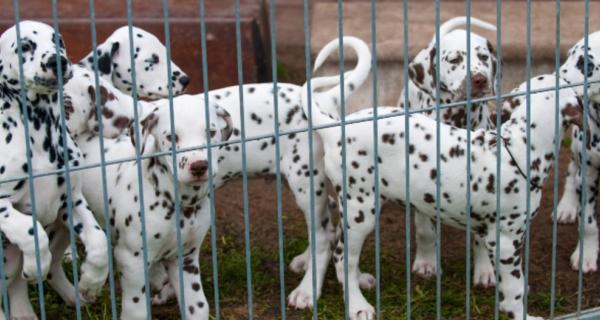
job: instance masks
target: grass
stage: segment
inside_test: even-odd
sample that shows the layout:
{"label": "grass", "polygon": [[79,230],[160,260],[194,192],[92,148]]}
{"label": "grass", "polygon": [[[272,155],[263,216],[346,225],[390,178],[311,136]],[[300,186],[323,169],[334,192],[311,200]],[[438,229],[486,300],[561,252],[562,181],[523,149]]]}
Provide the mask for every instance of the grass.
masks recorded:
{"label": "grass", "polygon": [[[220,238],[218,251],[219,293],[222,319],[247,319],[246,261],[244,247],[239,245],[239,239],[226,236]],[[281,319],[278,250],[267,250],[254,246],[252,253],[253,312],[256,319]],[[389,252],[382,250],[381,271],[381,310],[383,319],[406,319],[406,282],[404,260],[404,253]],[[463,319],[465,311],[465,285],[464,262],[461,257],[455,260],[444,262],[444,273],[442,279],[442,319]],[[412,277],[411,304],[411,319],[435,319],[435,280],[424,280]],[[337,282],[332,265],[330,266],[326,278],[322,295],[318,303],[318,314],[320,319],[344,319],[344,306],[341,287]],[[489,319],[494,311],[494,289],[475,289],[471,292],[471,314],[473,319]],[[286,238],[285,257],[286,262],[285,279],[286,296],[299,282],[302,277],[287,270],[287,265],[295,255],[301,253],[307,245],[305,239]],[[75,308],[67,307],[53,291],[46,286],[45,292],[46,310],[48,319],[75,319]],[[97,320],[111,319],[108,284],[96,303],[82,308],[82,318]],[[207,240],[206,248],[202,255],[202,274],[205,293],[211,305],[211,313],[215,311],[210,249]],[[550,302],[550,294],[532,292],[529,297],[530,311],[546,315]],[[158,319],[178,319],[178,309],[175,301],[170,301],[169,306],[153,307],[153,316]],[[374,273],[374,256],[373,247],[366,246],[362,261],[361,270]],[[286,308],[286,314],[289,319],[312,319],[312,310],[299,311]],[[565,312],[566,298],[558,294],[557,299],[557,312]],[[366,297],[373,305],[375,301],[375,290],[364,291]],[[37,308],[37,294],[32,285],[30,294],[33,306]],[[65,264],[65,269],[70,273],[70,264]]]}

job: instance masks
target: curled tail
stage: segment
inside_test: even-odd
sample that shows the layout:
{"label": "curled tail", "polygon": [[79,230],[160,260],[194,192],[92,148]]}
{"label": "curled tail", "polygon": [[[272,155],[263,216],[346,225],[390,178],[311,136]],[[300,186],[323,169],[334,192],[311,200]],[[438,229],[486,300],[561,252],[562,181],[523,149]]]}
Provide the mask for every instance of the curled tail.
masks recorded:
{"label": "curled tail", "polygon": [[[353,92],[360,87],[367,78],[370,72],[372,58],[370,50],[367,44],[360,39],[352,36],[344,36],[342,39],[344,46],[352,48],[357,53],[357,63],[354,69],[345,73],[344,84],[344,100],[348,98]],[[318,54],[315,60],[313,71],[316,71],[325,61],[328,56],[339,48],[339,38],[335,38],[323,47]],[[332,96],[339,101],[341,95],[339,83],[339,78],[338,83],[331,84],[336,86],[326,91],[327,94]]]}
{"label": "curled tail", "polygon": [[[440,38],[442,37],[457,27],[462,26],[467,24],[467,16],[459,16],[448,20],[440,25],[439,34]],[[487,30],[494,31],[498,31],[494,25],[473,17],[471,17],[470,20],[472,26],[476,26]],[[435,33],[432,40],[433,44],[435,41]]]}

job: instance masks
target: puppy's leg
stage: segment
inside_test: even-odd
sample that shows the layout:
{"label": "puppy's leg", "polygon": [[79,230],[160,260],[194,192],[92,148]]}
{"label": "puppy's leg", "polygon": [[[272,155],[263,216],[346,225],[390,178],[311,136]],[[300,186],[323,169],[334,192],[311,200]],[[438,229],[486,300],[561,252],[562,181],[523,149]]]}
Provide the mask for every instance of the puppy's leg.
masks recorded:
{"label": "puppy's leg", "polygon": [[[64,226],[62,222],[57,221],[50,226],[50,250],[52,254],[52,264],[47,279],[50,285],[68,306],[75,306],[76,299],[75,294],[75,289],[63,270],[62,262],[63,254],[69,245],[69,232]],[[82,302],[86,302],[83,299]]]}
{"label": "puppy's leg", "polygon": [[[99,226],[89,208],[85,199],[81,194],[74,191],[73,196],[73,218],[74,230],[84,246],[85,250],[85,259],[81,265],[81,276],[79,284],[81,295],[88,301],[94,301],[96,296],[101,290],[108,276],[108,248],[106,235]],[[68,226],[68,219],[64,219],[65,215],[63,215],[63,221]]]}
{"label": "puppy's leg", "polygon": [[[583,220],[579,222],[584,224],[584,234],[579,236],[583,238],[583,252],[582,271],[585,273],[597,271],[598,246],[599,234],[595,213],[596,209],[598,189],[598,182],[599,174],[598,169],[592,166],[588,166],[588,171],[586,177],[586,186],[581,186],[586,188],[586,203]],[[577,246],[571,257],[571,267],[575,270],[579,270],[580,259],[581,241],[577,241]],[[579,173],[576,181],[577,185],[581,185],[582,182],[581,175]]]}
{"label": "puppy's leg", "polygon": [[115,249],[115,256],[119,268],[120,276],[120,282],[122,293],[122,299],[121,301],[122,307],[120,319],[125,320],[140,320],[147,319],[146,288],[145,289],[144,267],[143,254],[136,255],[125,248],[118,246]]}
{"label": "puppy's leg", "polygon": [[[353,197],[348,193],[350,199],[347,200],[347,212],[348,218],[347,239],[345,239],[342,231],[334,252],[334,260],[337,278],[343,285],[344,289],[348,291],[350,320],[370,320],[375,319],[375,312],[373,307],[362,294],[359,283],[360,276],[359,261],[361,251],[365,239],[373,229],[375,224],[375,217],[371,212],[373,201],[372,197],[367,197],[364,200],[360,197]],[[347,261],[348,283],[345,283],[344,268],[344,243],[346,243],[348,252]]]}
{"label": "puppy's leg", "polygon": [[[313,267],[316,269],[316,299],[320,296],[324,277],[331,254],[330,241],[332,232],[331,216],[329,211],[327,191],[325,183],[326,179],[324,171],[323,159],[319,156],[322,152],[315,153],[314,188],[314,211],[311,213],[311,202],[309,170],[307,165],[309,160],[308,156],[310,153],[307,147],[299,143],[293,147],[299,150],[291,159],[285,155],[281,166],[287,168],[288,166],[295,169],[285,171],[286,178],[299,206],[304,213],[307,226],[307,233],[310,245],[304,253],[294,258],[290,266],[296,272],[305,270],[304,276],[298,287],[291,292],[288,298],[289,305],[299,309],[311,307],[313,303]],[[315,262],[313,266],[312,258],[311,243],[314,243],[315,251]],[[314,227],[314,238],[310,235]],[[310,224],[314,220],[314,226]],[[314,217],[310,216],[314,213]]]}
{"label": "puppy's leg", "polygon": [[[202,287],[199,264],[199,251],[199,247],[191,253],[183,257],[184,262],[183,271],[183,288],[185,299],[186,320],[197,319],[209,319],[209,306]],[[166,262],[169,279],[180,305],[182,301],[180,295],[180,280],[177,259]]]}
{"label": "puppy's leg", "polygon": [[167,272],[166,267],[163,263],[155,263],[150,270],[150,284],[155,295],[153,296],[152,303],[154,305],[161,305],[166,303],[168,299],[175,296],[173,289],[169,282],[169,277]]}
{"label": "puppy's leg", "polygon": [[[6,200],[0,200],[0,229],[4,234],[10,243],[17,245],[22,253],[23,257],[22,276],[27,280],[36,280],[38,271],[36,261],[36,250],[34,238],[32,217],[22,213],[13,208],[11,203]],[[43,279],[45,278],[50,267],[51,259],[51,254],[49,248],[49,242],[47,234],[39,222],[35,221],[37,225],[40,262],[40,271]]]}
{"label": "puppy's leg", "polygon": [[416,236],[415,238],[416,242],[415,248],[416,252],[415,256],[415,260],[413,264],[413,272],[424,278],[430,278],[436,274],[437,262],[435,250],[435,224],[433,220],[426,215],[416,212],[414,216]]}
{"label": "puppy's leg", "polygon": [[[500,240],[498,244],[500,246],[499,255],[499,284],[500,303],[499,307],[500,311],[506,312],[510,319],[523,319],[524,308],[523,306],[524,282],[522,268],[521,258],[520,254],[523,242],[523,238],[515,234],[506,232],[502,232],[499,238]],[[496,240],[495,231],[493,230],[494,226],[490,226],[490,230],[485,238],[485,244],[492,261],[495,262],[496,252]],[[527,315],[526,319],[531,320],[542,320],[543,318],[531,316]]]}
{"label": "puppy's leg", "polygon": [[9,245],[4,252],[6,258],[5,263],[5,271],[7,276],[8,292],[11,316],[10,319],[18,319],[29,320],[38,319],[30,303],[28,293],[27,282],[19,276],[17,276],[20,268],[21,268],[21,253],[17,247],[13,245]]}
{"label": "puppy's leg", "polygon": [[485,245],[485,240],[476,234],[474,234],[474,275],[473,284],[476,286],[487,287],[491,287],[495,286],[495,272],[494,267],[491,262],[488,255],[488,251]]}
{"label": "puppy's leg", "polygon": [[[571,146],[571,159],[568,166],[567,175],[565,179],[563,194],[557,207],[557,222],[565,224],[576,222],[576,217],[579,210],[579,206],[580,202],[577,193],[577,189],[580,187],[577,183],[577,176],[579,175],[580,167],[580,162],[579,154],[581,147],[581,143],[577,138],[573,138]],[[578,130],[577,128],[573,128],[573,137],[575,137]]]}
{"label": "puppy's leg", "polygon": [[8,293],[10,300],[10,304],[11,320],[37,320],[38,318],[35,313],[29,301],[27,283],[23,278],[17,277],[12,282],[8,288]]}

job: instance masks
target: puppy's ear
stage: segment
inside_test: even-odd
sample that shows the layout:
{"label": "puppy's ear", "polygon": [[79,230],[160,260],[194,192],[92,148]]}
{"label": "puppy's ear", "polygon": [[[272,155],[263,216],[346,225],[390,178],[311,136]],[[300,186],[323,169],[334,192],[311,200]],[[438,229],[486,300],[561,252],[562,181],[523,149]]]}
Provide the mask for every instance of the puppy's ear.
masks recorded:
{"label": "puppy's ear", "polygon": [[[155,152],[157,149],[156,145],[157,141],[153,135],[153,131],[159,121],[159,115],[153,112],[140,121],[140,136],[141,142],[140,149],[140,153],[143,154]],[[128,130],[131,141],[133,146],[136,146],[135,123],[136,122],[132,122],[129,126]]]}
{"label": "puppy's ear", "polygon": [[216,104],[214,105],[217,116],[217,126],[219,130],[220,128],[221,134],[221,141],[227,141],[230,137],[233,131],[233,125],[231,117],[227,110]]}
{"label": "puppy's ear", "polygon": [[[100,85],[100,106],[102,109],[105,105],[110,95],[106,87],[102,85]],[[96,101],[96,93],[95,86],[89,85],[88,88],[88,93],[90,97],[93,106],[95,107]]]}
{"label": "puppy's ear", "polygon": [[574,125],[581,129],[583,125],[583,106],[582,101],[578,95],[577,98],[577,103],[567,102],[561,110],[561,114],[563,118],[563,125],[566,127],[570,125]]}
{"label": "puppy's ear", "polygon": [[[112,72],[114,71],[112,66],[114,57],[118,54],[120,46],[120,42],[107,41],[107,42],[100,44],[97,48],[98,66],[98,70],[103,77],[112,76]],[[82,62],[88,65],[93,69],[94,66],[93,61],[93,55],[91,52]]]}
{"label": "puppy's ear", "polygon": [[435,71],[435,61],[436,51],[435,44],[430,44],[428,47],[420,51],[410,63],[408,71],[410,79],[420,89],[424,91],[429,95],[433,95],[435,85],[434,81]]}
{"label": "puppy's ear", "polygon": [[502,67],[503,62],[501,59],[500,64],[499,66],[499,64],[496,56],[497,54],[495,49],[491,42],[488,39],[487,44],[487,48],[489,52],[490,56],[490,60],[492,71],[492,94],[495,95],[496,86],[497,82],[497,70]]}

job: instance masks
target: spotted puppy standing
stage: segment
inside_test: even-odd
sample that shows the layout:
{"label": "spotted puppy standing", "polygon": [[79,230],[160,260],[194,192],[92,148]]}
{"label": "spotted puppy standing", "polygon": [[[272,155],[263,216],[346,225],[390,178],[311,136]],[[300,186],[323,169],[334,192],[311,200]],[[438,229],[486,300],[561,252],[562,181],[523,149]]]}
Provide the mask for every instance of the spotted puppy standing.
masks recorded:
{"label": "spotted puppy standing", "polygon": [[[452,30],[467,23],[467,17],[454,17],[440,26],[440,63],[439,67],[440,101],[445,104],[466,101],[467,95],[467,35],[471,38],[470,46],[471,58],[470,72],[471,76],[471,98],[480,98],[494,92],[496,76],[496,60],[494,47],[488,40],[473,32],[469,35],[464,29]],[[428,47],[421,50],[409,65],[408,104],[410,110],[430,110],[423,113],[431,118],[436,119],[435,105],[436,85],[435,81],[436,71],[436,41],[434,36]],[[416,255],[412,271],[427,279],[436,273],[437,265],[435,250],[435,226],[427,216],[415,215],[416,243]],[[495,285],[495,275],[483,241],[475,236],[474,256],[475,260],[473,284],[486,287]],[[467,118],[466,105],[439,110],[441,122],[460,128],[467,128]],[[484,128],[488,129],[494,126],[489,120],[490,115],[488,103],[472,103],[470,128],[475,129]],[[497,30],[494,26],[475,18],[471,18],[471,25],[494,31]],[[405,94],[404,89],[398,103],[401,108],[405,106]]]}
{"label": "spotted puppy standing", "polygon": [[[209,166],[206,148],[179,153],[176,157],[177,181],[173,176],[175,172],[171,155],[147,157],[140,162],[143,174],[141,190],[138,189],[137,162],[133,161],[107,166],[106,173],[108,192],[108,207],[112,228],[114,255],[119,272],[122,295],[121,319],[146,319],[146,291],[144,275],[144,249],[148,254],[149,269],[162,262],[166,265],[170,283],[179,295],[179,280],[176,233],[177,227],[181,228],[184,286],[186,319],[208,319],[208,305],[201,286],[199,263],[199,251],[202,240],[208,229],[210,216],[201,206],[208,193]],[[141,141],[136,141],[135,134],[114,139],[106,139],[104,153],[106,161],[135,157],[135,144],[139,144],[142,155],[147,156],[159,152],[168,152],[172,150],[172,137],[176,142],[177,150],[202,146],[206,144],[209,134],[213,142],[226,140],[231,133],[231,120],[226,111],[218,106],[210,106],[210,127],[205,126],[205,107],[203,97],[183,95],[173,99],[175,136],[171,135],[169,102],[161,103],[140,122]],[[105,203],[97,188],[102,182],[102,174],[99,168],[86,170],[84,192],[99,220],[103,220],[102,214]],[[100,163],[99,137],[89,133],[87,138],[81,137],[80,143],[88,164]],[[142,196],[145,215],[146,247],[144,248],[140,235],[142,230],[140,208]],[[175,220],[175,202],[179,203],[181,210],[181,221]],[[217,153],[215,149],[212,166],[214,173],[218,172]],[[173,192],[176,183],[179,191],[178,199]]]}
{"label": "spotted puppy standing", "polygon": [[[581,170],[583,146],[582,141],[583,135],[581,131],[576,128],[572,131],[571,156],[563,194],[558,206],[557,215],[558,222],[565,223],[575,222],[580,208],[581,191],[585,188],[586,192],[586,206],[583,214],[584,220],[583,252],[582,271],[586,273],[596,271],[597,267],[599,233],[596,218],[597,199],[600,175],[600,84],[596,82],[600,80],[600,31],[589,34],[589,42],[587,58],[587,78],[590,83],[587,91],[589,104],[587,122],[588,133],[586,139],[587,164],[586,185],[582,185],[582,174]],[[586,76],[585,69],[585,52],[584,38],[570,49],[567,59],[560,69],[560,77],[570,84],[583,83]],[[580,241],[570,259],[572,268],[578,271],[580,262]],[[583,97],[583,85],[573,87]]]}
{"label": "spotted puppy standing", "polygon": [[[64,141],[61,132],[60,108],[58,102],[59,72],[57,62],[61,63],[63,82],[67,82],[72,74],[71,69],[62,40],[52,27],[42,23],[31,21],[24,21],[19,24],[21,48],[23,56],[22,77],[25,83],[19,83],[19,62],[16,25],[9,29],[0,36],[0,103],[2,107],[0,116],[3,126],[0,150],[4,156],[0,165],[0,179],[18,178],[28,174],[30,170],[35,174],[56,170],[63,170],[67,162],[73,168],[81,165],[82,155],[67,131]],[[80,290],[84,298],[92,299],[101,288],[108,274],[106,241],[104,233],[97,224],[82,194],[80,174],[70,173],[72,198],[68,199],[64,175],[36,177],[31,187],[26,179],[2,183],[0,187],[0,228],[10,243],[6,249],[6,266],[11,315],[12,319],[36,319],[35,314],[29,302],[26,281],[36,279],[37,272],[32,215],[33,206],[30,188],[34,190],[42,278],[46,277],[50,264],[49,238],[44,229],[53,224],[68,225],[67,200],[72,201],[72,216],[76,233],[85,246],[86,257],[81,266]],[[26,149],[25,123],[28,123],[31,150]],[[26,94],[25,100],[19,95],[21,85],[25,86]],[[59,49],[54,46],[58,36]],[[27,163],[28,156],[31,161],[31,169]],[[23,278],[15,276],[20,271]],[[23,113],[26,107],[28,117]],[[64,159],[65,152],[70,156]]]}
{"label": "spotted puppy standing", "polygon": [[[129,28],[125,26],[118,29],[101,44],[97,46],[98,70],[101,76],[120,90],[127,93],[132,93],[131,59],[130,55],[132,50],[134,55],[136,78],[136,91],[139,97],[153,99],[164,98],[168,96],[168,66],[166,62],[166,47],[156,36],[140,28],[132,27],[134,49],[130,47]],[[173,95],[182,94],[191,80],[175,63],[171,61]],[[89,53],[79,64],[89,70],[94,70],[93,53]]]}
{"label": "spotted puppy standing", "polygon": [[[308,239],[315,242],[317,299],[320,295],[324,277],[331,254],[331,243],[334,237],[334,231],[331,222],[322,155],[323,147],[319,139],[315,136],[312,152],[308,147],[309,136],[305,131],[280,136],[280,156],[281,174],[287,181],[298,205],[304,213],[309,235],[311,226],[309,153],[314,155],[314,199],[315,239]],[[252,137],[269,135],[270,137],[246,142],[247,153],[253,155],[247,158],[247,171],[249,175],[272,175],[276,173],[276,162],[274,126],[275,121],[273,87],[272,83],[243,85],[243,94],[246,137]],[[307,118],[301,107],[300,85],[278,83],[278,122],[281,133],[308,128]],[[289,267],[296,272],[305,272],[302,280],[298,287],[291,292],[288,298],[289,305],[296,308],[304,308],[311,307],[313,302],[311,253],[309,245],[305,252],[293,259]],[[357,89],[368,76],[370,70],[371,56],[368,46],[360,39],[353,37],[343,37],[343,43],[356,51],[358,59],[356,68],[346,73],[345,92],[345,100]],[[215,173],[214,184],[218,188],[230,180],[240,177],[242,170],[240,142],[219,147],[219,172]],[[240,98],[238,85],[209,91],[209,100],[218,104],[230,114],[233,126],[232,140],[241,138]],[[337,108],[337,104],[340,100],[340,87],[336,86],[328,90],[315,94],[314,99]],[[338,49],[339,39],[334,39],[320,51],[315,61],[315,71],[324,62],[329,55]],[[174,291],[167,286],[155,299],[155,303],[163,303]],[[374,286],[374,278],[366,273],[360,280],[365,289]]]}
{"label": "spotted puppy standing", "polygon": [[[575,91],[569,88],[560,90],[560,97],[555,97],[555,90],[531,95],[531,141],[526,140],[526,108],[520,107],[513,112],[510,120],[501,127],[501,137],[496,136],[496,131],[480,129],[473,132],[468,142],[466,130],[438,123],[422,114],[410,115],[410,143],[405,145],[404,115],[379,120],[379,161],[380,181],[374,181],[373,170],[374,165],[372,120],[347,125],[346,152],[348,156],[347,181],[342,181],[340,129],[336,127],[317,131],[324,144],[326,173],[339,192],[339,202],[343,205],[341,190],[343,184],[347,183],[346,203],[348,226],[346,239],[339,238],[334,254],[338,279],[344,283],[343,245],[347,244],[348,282],[344,287],[349,293],[350,319],[375,319],[375,311],[361,293],[358,283],[358,261],[364,240],[374,227],[375,218],[373,206],[375,202],[373,190],[376,182],[380,185],[382,203],[390,200],[405,202],[405,176],[410,169],[411,204],[415,209],[415,214],[434,219],[436,215],[436,202],[439,201],[441,222],[457,228],[465,228],[466,188],[471,188],[471,229],[482,239],[493,262],[496,254],[496,192],[502,192],[504,200],[499,213],[501,230],[499,236],[499,272],[500,310],[506,312],[511,319],[523,319],[523,303],[524,283],[522,277],[520,252],[526,227],[526,194],[530,191],[532,215],[539,209],[542,186],[552,167],[554,140],[562,138],[554,135],[554,128],[543,124],[554,123],[556,115],[565,130],[573,122],[580,124],[582,111]],[[324,114],[316,103],[312,105],[314,125],[325,125],[338,122],[338,117]],[[531,80],[531,90],[554,86],[554,75],[544,75]],[[441,163],[440,173],[436,169],[436,128],[439,124],[444,142],[440,151]],[[465,185],[467,178],[465,170],[456,170],[463,167],[467,156],[472,158],[472,185]],[[345,117],[347,121],[371,117],[373,110],[364,110]],[[501,190],[495,190],[497,160],[502,163],[501,181],[503,185]],[[381,107],[379,115],[401,113],[402,109]],[[312,84],[315,89],[332,83],[316,78]],[[436,181],[440,178],[442,198],[436,199]],[[531,166],[531,181],[527,180],[523,172],[527,166]],[[496,143],[502,143],[504,147],[500,157],[496,154]],[[554,113],[555,98],[560,100],[560,113]],[[531,150],[531,165],[525,161],[528,146]],[[411,168],[404,168],[404,160],[407,155],[411,160]],[[471,143],[471,155],[465,154],[465,143]],[[524,105],[525,96],[516,98]],[[526,84],[521,84],[520,90],[525,92]],[[542,319],[528,315],[526,319]]]}
{"label": "spotted puppy standing", "polygon": [[[99,122],[96,115],[96,95],[98,95],[101,108],[101,114],[103,126],[103,136],[107,138],[115,138],[127,130],[131,122],[130,115],[133,111],[133,99],[115,88],[109,83],[100,77],[99,92],[96,91],[95,80],[92,72],[78,65],[72,65],[72,78],[63,88],[66,122],[71,136],[78,144],[88,138],[90,133],[97,133],[99,129]],[[68,230],[65,225],[55,224],[47,228],[48,233],[54,235],[50,240],[50,250],[52,254],[52,262],[48,276],[48,282],[68,306],[75,306],[76,301],[75,290],[63,270],[63,256],[66,249],[70,249],[69,245]],[[106,238],[97,238],[97,240],[106,243]],[[87,303],[86,299],[81,299],[81,303]],[[143,111],[139,108],[140,116]],[[146,103],[139,100],[139,104]],[[102,214],[104,210],[95,214]],[[153,110],[148,106],[147,110]],[[104,227],[104,223],[99,224]]]}

